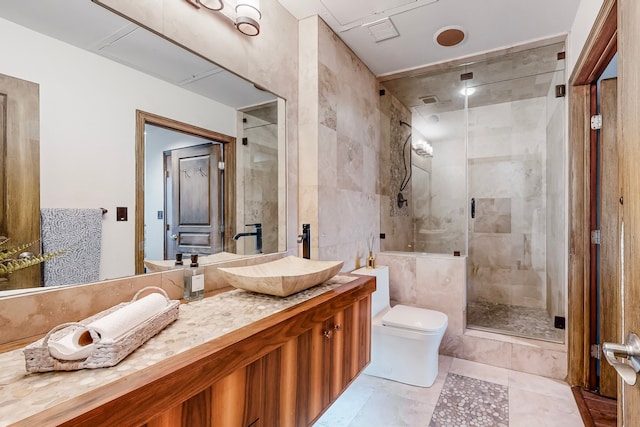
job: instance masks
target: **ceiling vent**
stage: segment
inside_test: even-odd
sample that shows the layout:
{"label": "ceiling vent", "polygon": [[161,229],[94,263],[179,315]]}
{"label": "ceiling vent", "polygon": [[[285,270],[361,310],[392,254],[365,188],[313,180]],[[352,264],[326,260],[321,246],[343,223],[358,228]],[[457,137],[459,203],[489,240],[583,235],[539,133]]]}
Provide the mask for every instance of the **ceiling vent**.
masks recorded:
{"label": "ceiling vent", "polygon": [[436,95],[430,95],[428,96],[419,97],[419,100],[424,104],[434,104],[438,102],[439,101]]}
{"label": "ceiling vent", "polygon": [[374,39],[376,43],[386,40],[394,38],[399,36],[399,33],[390,18],[385,18],[363,25],[363,27],[366,27],[371,35]]}

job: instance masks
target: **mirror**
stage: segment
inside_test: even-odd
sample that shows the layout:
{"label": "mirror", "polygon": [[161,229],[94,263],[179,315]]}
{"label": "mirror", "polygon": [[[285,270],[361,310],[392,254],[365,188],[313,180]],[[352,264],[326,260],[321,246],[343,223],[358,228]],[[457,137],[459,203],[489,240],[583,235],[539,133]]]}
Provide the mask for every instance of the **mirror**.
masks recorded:
{"label": "mirror", "polygon": [[[140,273],[147,229],[164,223],[167,213],[164,200],[155,205],[137,202],[147,190],[143,171],[136,171],[136,163],[146,163],[135,137],[144,139],[144,127],[138,123],[141,112],[175,123],[181,136],[193,137],[192,129],[220,136],[225,146],[233,146],[234,154],[224,159],[225,190],[216,196],[224,199],[224,244],[213,249],[245,257],[258,252],[256,239],[241,237],[233,241],[234,234],[254,232],[251,224],[262,223],[262,254],[286,250],[284,183],[284,100],[128,21],[87,0],[52,1],[8,0],[0,12],[0,27],[4,58],[0,73],[39,84],[40,101],[40,204],[41,208],[105,208],[108,212],[103,216],[99,281]],[[269,143],[255,139],[257,135],[270,136]],[[121,212],[127,212],[127,220],[119,221]],[[172,251],[163,249],[163,258]],[[269,211],[265,218],[257,214]],[[146,204],[150,205],[144,221]]]}

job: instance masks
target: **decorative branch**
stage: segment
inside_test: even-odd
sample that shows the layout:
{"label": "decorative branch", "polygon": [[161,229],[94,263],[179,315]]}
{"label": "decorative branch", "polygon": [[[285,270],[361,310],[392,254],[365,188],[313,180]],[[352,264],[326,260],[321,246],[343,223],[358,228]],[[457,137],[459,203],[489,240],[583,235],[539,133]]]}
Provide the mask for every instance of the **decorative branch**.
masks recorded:
{"label": "decorative branch", "polygon": [[[33,245],[39,241],[34,241],[29,243],[16,246],[12,248],[0,249],[0,261],[10,258],[14,255]],[[2,246],[10,240],[9,238],[5,238],[4,240],[0,242],[0,246]]]}
{"label": "decorative branch", "polygon": [[[26,256],[18,256],[18,258],[11,258],[11,257],[38,242],[39,241],[33,241],[33,242],[16,246],[14,247],[0,250],[0,276],[5,276],[16,271],[36,265],[61,255],[66,251],[63,250],[56,251],[47,254]],[[0,242],[0,247],[7,243],[10,239],[6,238]]]}
{"label": "decorative branch", "polygon": [[375,235],[372,231],[367,239],[367,243],[369,252],[372,253],[374,248],[375,239]]}

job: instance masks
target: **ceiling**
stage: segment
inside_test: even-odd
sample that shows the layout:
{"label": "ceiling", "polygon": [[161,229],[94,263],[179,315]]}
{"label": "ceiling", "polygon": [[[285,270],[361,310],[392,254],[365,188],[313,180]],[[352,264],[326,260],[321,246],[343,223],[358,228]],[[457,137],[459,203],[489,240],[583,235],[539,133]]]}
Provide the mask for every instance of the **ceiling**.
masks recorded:
{"label": "ceiling", "polygon": [[[277,0],[298,19],[318,14],[377,76],[381,76],[498,49],[517,45],[569,32],[573,22],[580,0]],[[458,26],[466,32],[466,39],[459,45],[452,47],[441,47],[434,42],[434,35],[443,27]],[[400,36],[379,42],[375,41],[367,25],[388,17]]]}
{"label": "ceiling", "polygon": [[[434,95],[435,89],[420,87],[419,79],[397,82],[389,81],[394,73],[401,71],[541,39],[564,33],[570,29],[580,0],[296,0],[277,0],[299,19],[316,14],[320,15],[377,76],[386,76],[385,86],[395,94],[409,107],[415,106],[421,96]],[[274,98],[273,94],[258,90],[250,83],[206,60],[189,52],[105,9],[88,0],[1,0],[0,17],[84,49],[109,58],[235,108],[241,108],[262,103]],[[449,26],[458,26],[465,30],[467,37],[459,46],[445,48],[434,43],[433,37],[437,30]],[[376,43],[366,25],[389,17],[400,36]],[[402,90],[413,92],[405,100],[402,96]]]}
{"label": "ceiling", "polygon": [[249,82],[204,59],[129,21],[88,0],[2,0],[0,7],[0,17],[38,32],[113,60],[219,102],[237,109],[259,104],[275,99],[273,94],[257,89]]}

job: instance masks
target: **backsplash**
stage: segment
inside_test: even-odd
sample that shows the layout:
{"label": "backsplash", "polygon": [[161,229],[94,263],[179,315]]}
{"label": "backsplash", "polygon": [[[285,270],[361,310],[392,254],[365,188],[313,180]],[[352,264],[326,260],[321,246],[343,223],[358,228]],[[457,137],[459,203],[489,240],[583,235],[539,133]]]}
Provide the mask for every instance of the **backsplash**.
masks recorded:
{"label": "backsplash", "polygon": [[[165,272],[140,275],[88,284],[67,286],[0,298],[0,324],[4,325],[0,333],[0,346],[10,343],[31,338],[36,339],[57,325],[65,322],[78,321],[120,303],[129,301],[139,289],[149,286],[155,286],[164,289],[171,299],[181,299],[183,291],[183,279],[182,270],[170,270]],[[233,267],[249,265],[275,260],[284,257],[283,253],[246,258],[205,266],[205,293],[229,286],[219,277],[217,267]]]}

